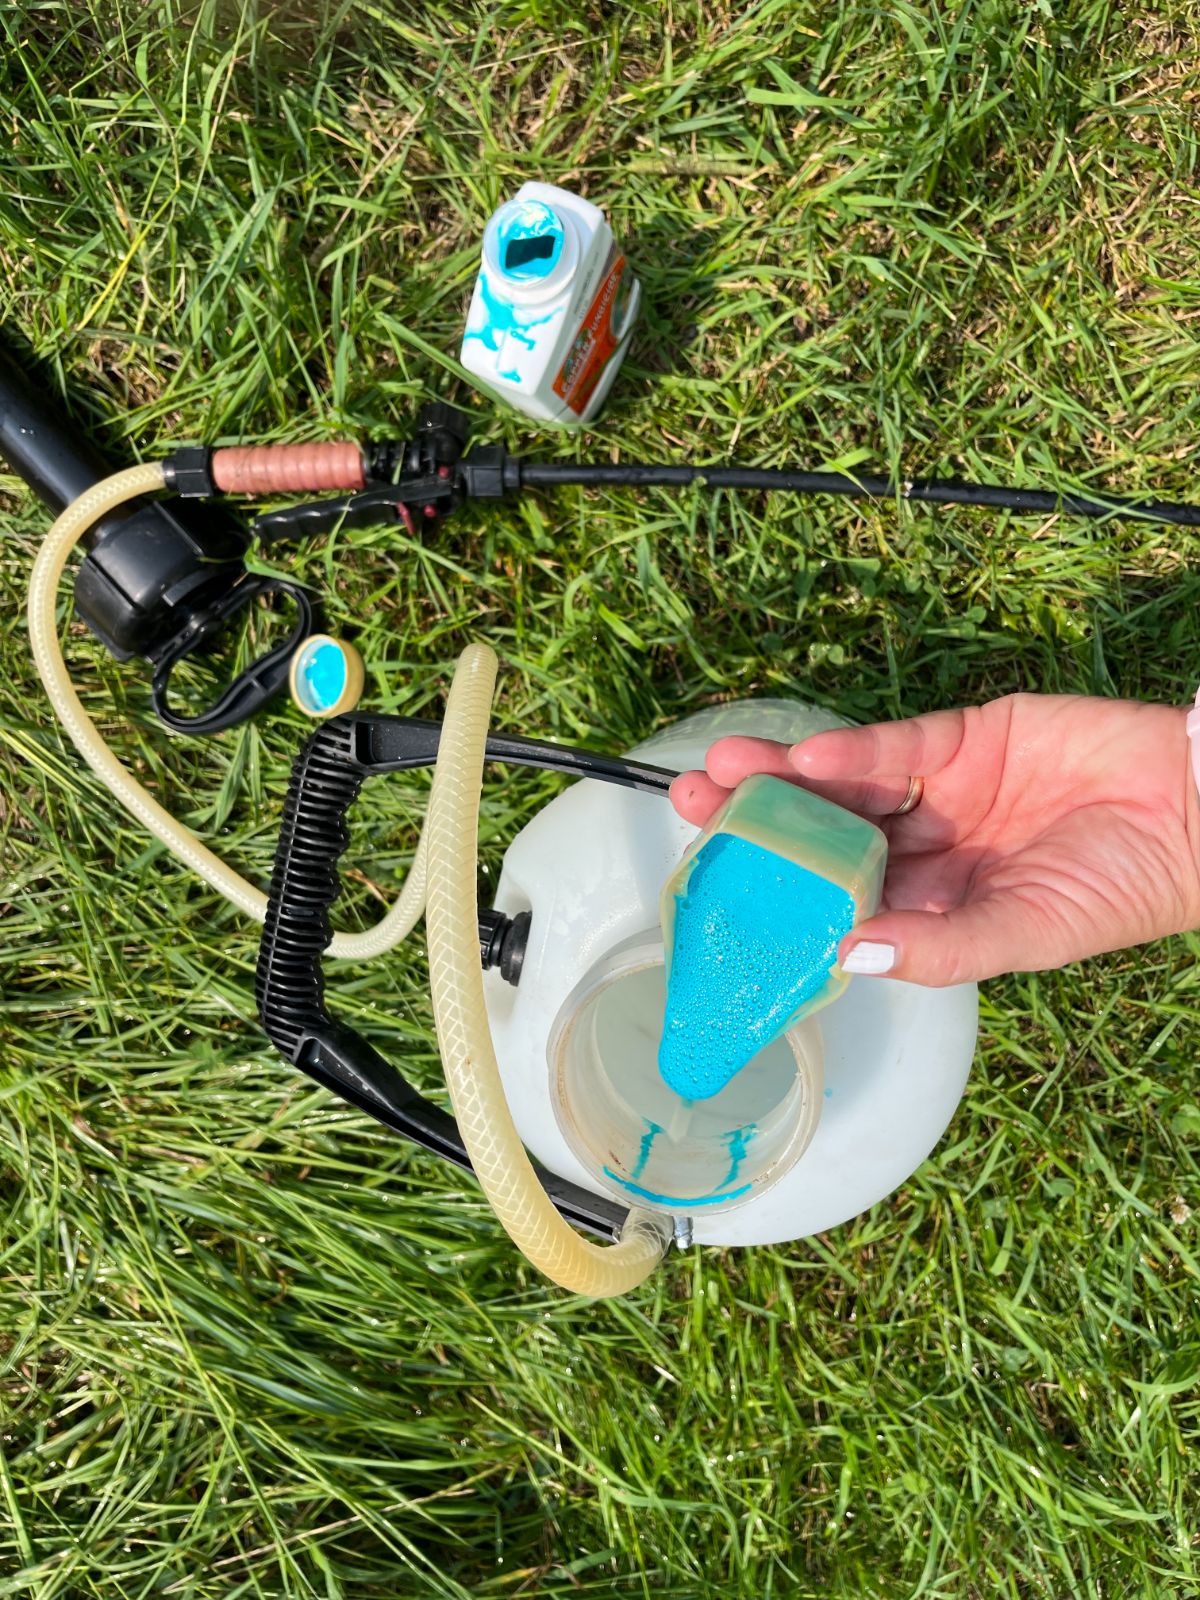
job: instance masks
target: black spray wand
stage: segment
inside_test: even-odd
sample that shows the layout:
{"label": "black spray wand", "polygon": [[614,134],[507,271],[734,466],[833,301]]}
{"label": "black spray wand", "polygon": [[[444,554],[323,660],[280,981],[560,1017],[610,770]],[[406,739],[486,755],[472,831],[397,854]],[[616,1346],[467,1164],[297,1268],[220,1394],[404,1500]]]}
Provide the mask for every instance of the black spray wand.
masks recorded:
{"label": "black spray wand", "polygon": [[[285,689],[294,654],[317,625],[314,597],[297,583],[248,571],[244,560],[251,545],[394,522],[411,534],[427,537],[468,500],[496,499],[536,489],[565,487],[688,487],[835,496],[863,500],[976,506],[1037,515],[1063,514],[1200,526],[1200,506],[1141,497],[1085,495],[926,479],[897,482],[882,476],[721,465],[543,462],[512,455],[499,445],[468,445],[470,417],[448,404],[436,403],[423,407],[409,440],[177,449],[164,462],[170,499],[143,502],[105,520],[93,533],[74,582],[77,614],[120,661],[139,654],[153,665],[151,700],[160,719],[176,732],[211,733],[239,724]],[[106,468],[77,429],[56,415],[16,361],[0,351],[0,455],[56,513],[106,475]],[[172,671],[183,658],[209,647],[252,601],[289,600],[297,612],[291,636],[247,667],[206,710],[183,716],[168,700]],[[260,516],[249,529],[219,502],[224,494],[263,497],[338,491]]]}

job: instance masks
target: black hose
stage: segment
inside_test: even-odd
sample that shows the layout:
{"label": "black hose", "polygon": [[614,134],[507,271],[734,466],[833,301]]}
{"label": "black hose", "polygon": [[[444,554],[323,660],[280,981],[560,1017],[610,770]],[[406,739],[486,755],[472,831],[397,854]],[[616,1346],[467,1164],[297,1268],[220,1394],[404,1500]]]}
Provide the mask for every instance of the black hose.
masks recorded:
{"label": "black hose", "polygon": [[1149,499],[1143,500],[1119,496],[1094,499],[1077,493],[1011,489],[993,485],[919,479],[899,484],[886,478],[784,469],[620,464],[597,465],[544,463],[522,460],[520,464],[521,487],[589,486],[682,487],[697,482],[710,489],[772,490],[845,496],[854,499],[904,500],[932,504],[963,504],[1041,515],[1061,513],[1089,517],[1116,517],[1200,527],[1200,506]]}

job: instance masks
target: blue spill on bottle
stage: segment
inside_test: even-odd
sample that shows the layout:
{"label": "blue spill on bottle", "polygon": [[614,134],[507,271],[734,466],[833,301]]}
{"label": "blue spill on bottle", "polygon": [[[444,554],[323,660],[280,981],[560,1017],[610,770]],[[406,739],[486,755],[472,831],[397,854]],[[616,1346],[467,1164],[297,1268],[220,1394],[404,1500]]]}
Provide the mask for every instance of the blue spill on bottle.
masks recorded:
{"label": "blue spill on bottle", "polygon": [[826,985],[841,940],[854,924],[854,900],[846,890],[813,872],[744,838],[717,833],[700,850],[675,905],[674,933],[663,1034],[658,1057],[660,1075],[667,1086],[684,1099],[705,1100],[718,1093],[755,1056],[783,1032]]}
{"label": "blue spill on bottle", "polygon": [[[485,322],[478,328],[468,327],[463,341],[477,340],[490,350],[500,354],[505,338],[510,336],[530,351],[537,349],[537,341],[528,330],[546,323],[561,315],[561,307],[538,317],[521,316],[517,307],[493,293],[487,279],[486,273],[481,273],[479,281],[480,294],[487,314]],[[522,373],[514,367],[498,371],[499,376],[515,383],[522,382]]]}

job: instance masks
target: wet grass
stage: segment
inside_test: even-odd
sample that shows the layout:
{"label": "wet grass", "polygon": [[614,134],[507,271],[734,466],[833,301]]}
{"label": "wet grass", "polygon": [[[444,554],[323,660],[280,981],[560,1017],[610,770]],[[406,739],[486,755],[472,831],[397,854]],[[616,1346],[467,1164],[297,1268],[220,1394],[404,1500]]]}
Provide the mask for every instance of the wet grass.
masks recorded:
{"label": "wet grass", "polygon": [[[121,818],[51,724],[26,654],[22,594],[44,518],[15,479],[1,478],[3,869],[0,1112],[0,1597],[632,1595],[1130,1597],[1194,1592],[1199,1359],[1195,938],[1045,977],[990,984],[968,1099],[935,1157],[894,1199],[828,1237],[757,1252],[677,1255],[647,1288],[613,1307],[575,1303],[524,1272],[470,1184],[406,1149],[284,1068],[253,1021],[253,933]],[[455,393],[475,407],[481,433],[542,454],[801,462],[1196,495],[1192,465],[1199,396],[1195,6],[990,0],[935,6],[509,3],[452,7],[22,4],[0,12],[0,309],[116,461],[183,439],[403,432],[419,401]],[[1200,585],[1190,532],[745,498],[565,492],[466,511],[430,549],[381,531],[334,537],[277,562],[323,587],[333,627],[358,633],[373,707],[429,711],[460,645],[484,634],[504,655],[501,725],[620,747],[699,703],[751,693],[803,695],[859,717],[902,714],[1022,687],[1183,699],[1200,673]],[[580,187],[607,206],[642,275],[647,311],[622,381],[592,437],[543,436],[466,391],[454,362],[481,226],[493,204],[531,175]],[[284,710],[204,745],[164,737],[149,712],[144,670],[116,665],[77,628],[70,654],[90,707],[123,755],[252,878],[265,881],[299,717]],[[420,947],[339,980],[341,1004],[427,1087],[437,1080]],[[423,791],[398,780],[367,789],[355,865],[385,889],[405,868]],[[487,788],[483,834],[489,863],[555,786],[530,775]]]}

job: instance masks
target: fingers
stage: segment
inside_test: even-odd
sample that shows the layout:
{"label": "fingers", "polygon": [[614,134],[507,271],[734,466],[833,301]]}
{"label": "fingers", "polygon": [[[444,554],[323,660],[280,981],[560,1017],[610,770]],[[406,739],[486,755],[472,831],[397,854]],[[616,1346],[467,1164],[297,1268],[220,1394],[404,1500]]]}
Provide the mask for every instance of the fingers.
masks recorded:
{"label": "fingers", "polygon": [[929,778],[941,772],[957,754],[964,738],[965,720],[962,710],[937,712],[905,720],[856,728],[837,729],[816,734],[792,747],[788,757],[795,773],[805,780],[904,779],[917,775]]}
{"label": "fingers", "polygon": [[791,747],[776,741],[737,735],[717,741],[706,754],[706,773],[684,773],[672,788],[672,798],[681,816],[701,827],[731,791],[751,775],[766,774],[799,784],[847,808],[868,816],[887,817],[905,801],[911,776],[934,777],[952,761],[961,747],[965,726],[963,711],[942,711],[898,722],[820,732]]}
{"label": "fingers", "polygon": [[1076,952],[1055,949],[1054,932],[1027,902],[1011,895],[997,895],[944,911],[901,911],[884,913],[861,924],[842,942],[838,958],[844,972],[866,976],[887,976],[934,987],[987,979],[1007,972],[1040,970],[1060,964]]}
{"label": "fingers", "polygon": [[706,757],[706,772],[692,771],[681,774],[672,785],[670,795],[676,810],[684,820],[702,827],[744,779],[754,774],[765,774],[796,781],[796,775],[788,763],[788,747],[782,743],[759,738],[732,736],[719,741],[710,748]]}
{"label": "fingers", "polygon": [[773,741],[737,736],[718,741],[707,754],[707,771],[688,771],[673,782],[670,793],[675,809],[684,820],[702,828],[742,781],[751,776],[764,774],[777,777],[817,793],[839,805],[870,815],[882,816],[895,809],[906,793],[907,781],[878,786],[860,783],[823,783],[800,778],[789,762],[787,746]]}
{"label": "fingers", "polygon": [[[908,789],[908,777],[887,777],[880,781],[857,774],[845,776],[832,770],[828,776],[808,772],[797,764],[796,753],[807,750],[813,739],[792,747],[774,741],[743,736],[730,736],[715,743],[707,753],[706,766],[709,776],[729,791],[750,776],[763,773],[798,784],[837,804],[865,815],[879,817],[889,815],[903,802]],[[831,736],[823,733],[813,737],[824,740]]]}
{"label": "fingers", "polygon": [[705,761],[708,776],[726,789],[733,789],[750,775],[763,774],[796,781],[797,773],[789,759],[789,747],[777,741],[746,736],[729,736],[718,741],[709,748]]}
{"label": "fingers", "polygon": [[689,771],[681,774],[673,781],[670,790],[670,799],[675,809],[682,819],[697,827],[703,827],[729,796],[730,790],[718,785],[704,771]]}

